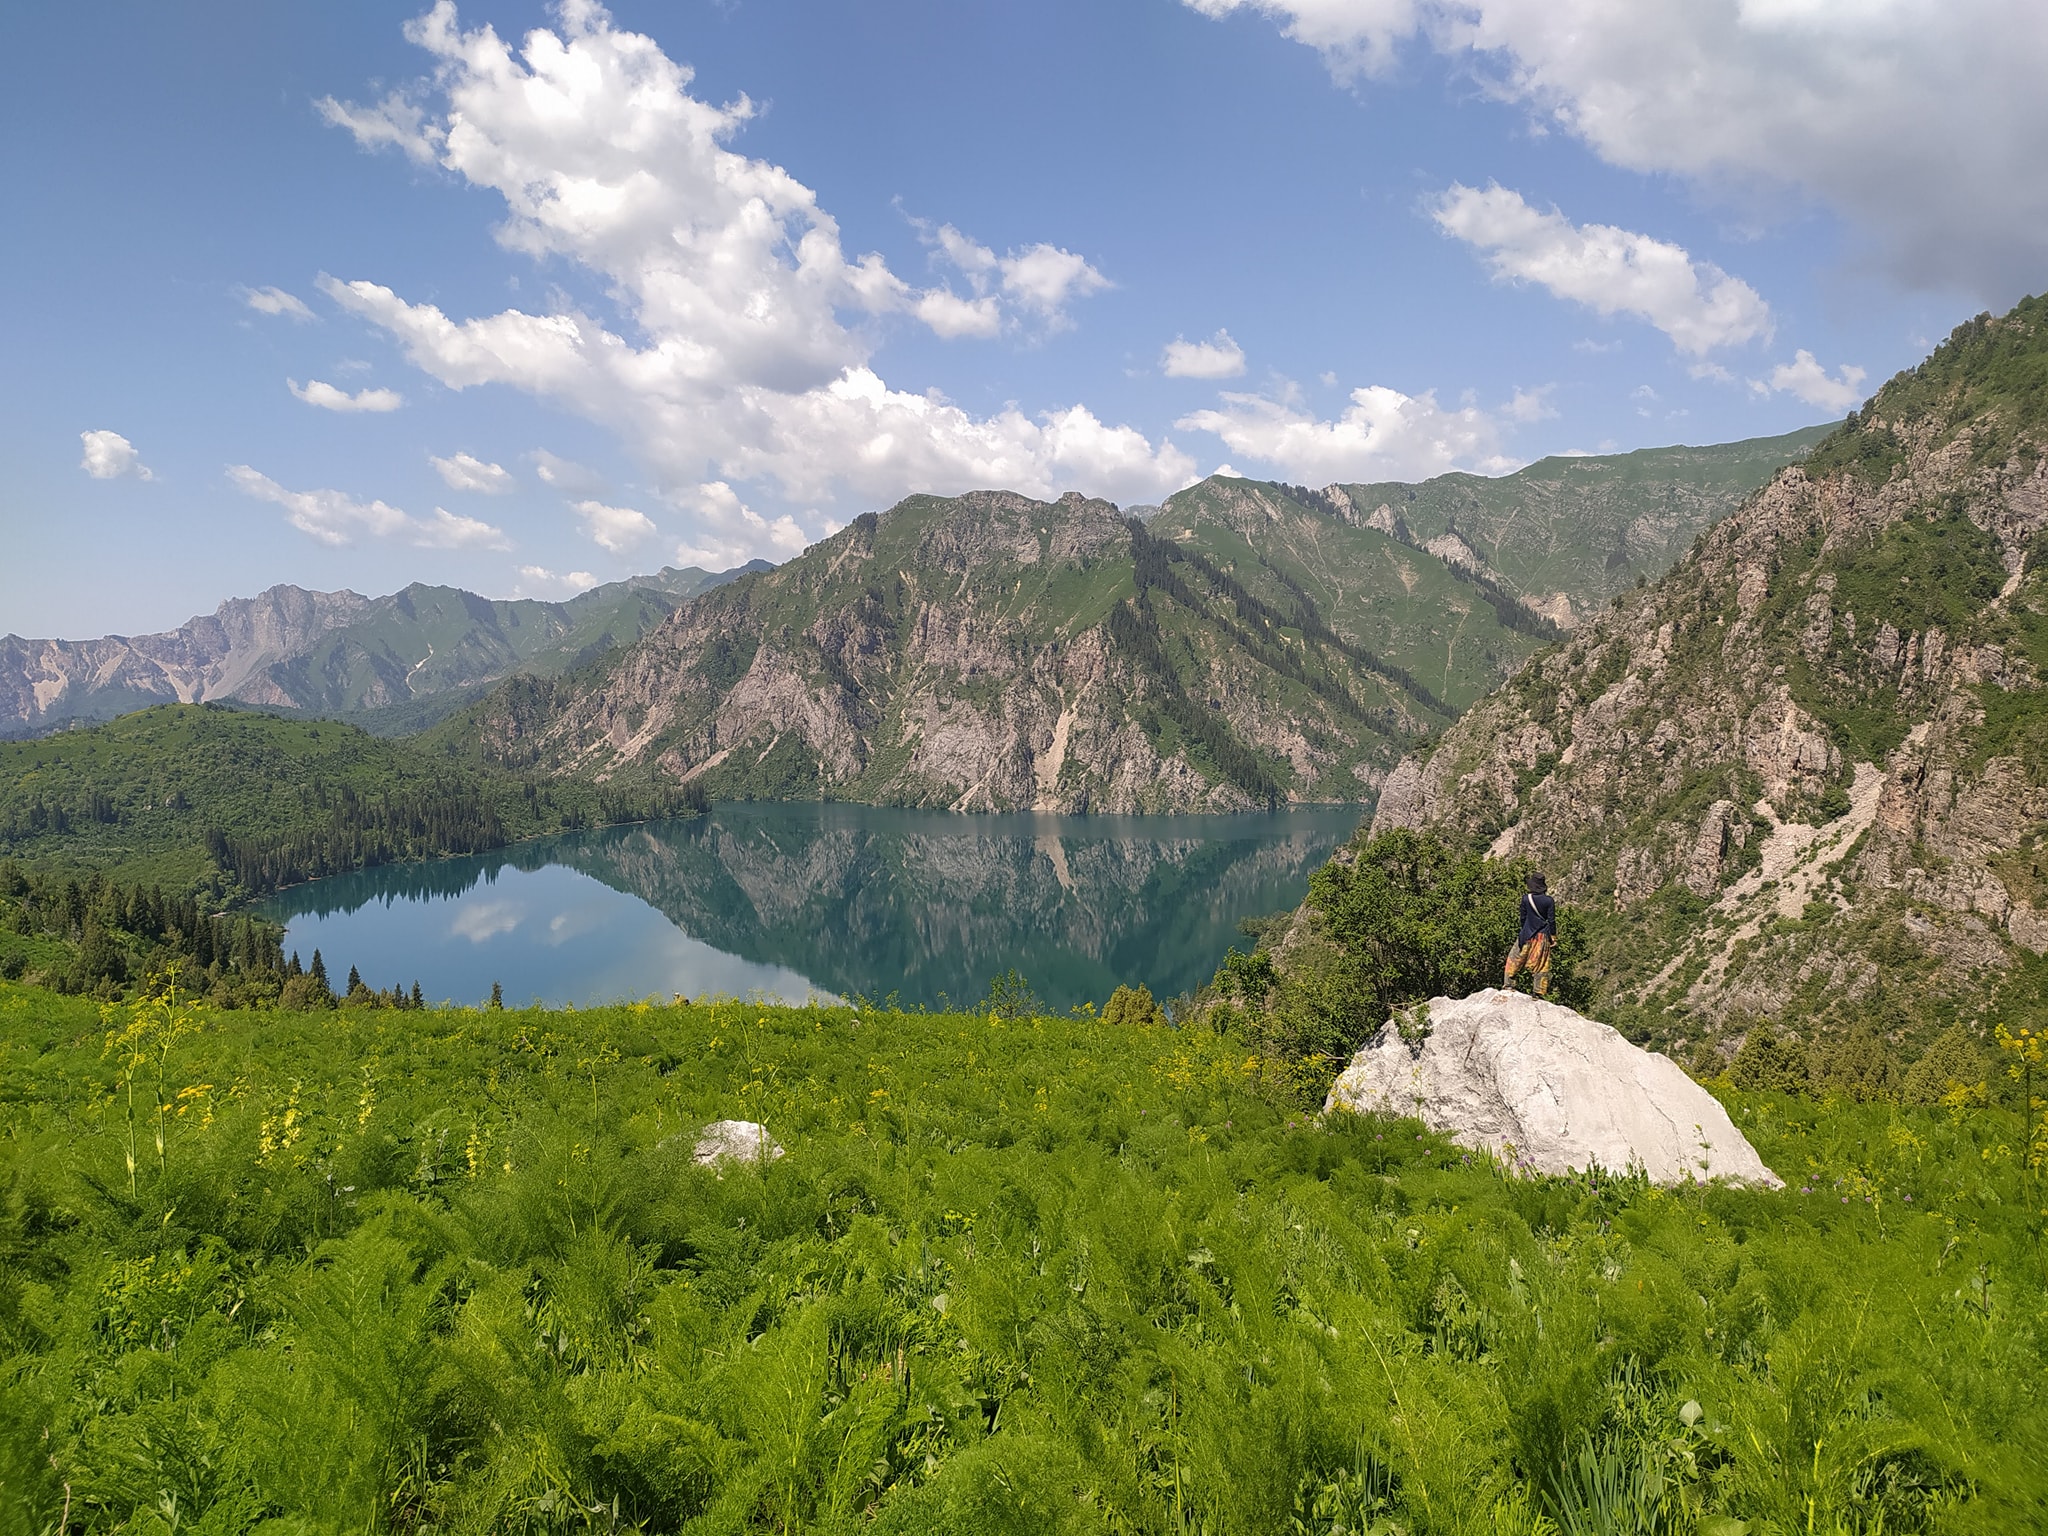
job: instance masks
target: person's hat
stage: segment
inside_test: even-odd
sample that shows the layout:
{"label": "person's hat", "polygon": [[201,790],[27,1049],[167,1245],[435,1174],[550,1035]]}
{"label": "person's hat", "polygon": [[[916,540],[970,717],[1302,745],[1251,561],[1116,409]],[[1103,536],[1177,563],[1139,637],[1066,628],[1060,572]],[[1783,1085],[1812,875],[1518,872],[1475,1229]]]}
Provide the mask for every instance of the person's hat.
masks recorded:
{"label": "person's hat", "polygon": [[1548,890],[1546,878],[1542,873],[1528,875],[1526,882],[1529,891],[1533,893],[1544,893]]}

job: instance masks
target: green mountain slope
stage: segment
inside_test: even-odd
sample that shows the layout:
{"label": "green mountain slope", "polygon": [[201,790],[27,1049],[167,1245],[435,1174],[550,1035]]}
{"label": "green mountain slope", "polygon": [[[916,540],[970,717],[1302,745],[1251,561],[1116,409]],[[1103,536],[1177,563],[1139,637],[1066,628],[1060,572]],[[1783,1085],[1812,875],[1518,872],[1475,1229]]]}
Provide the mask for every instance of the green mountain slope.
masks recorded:
{"label": "green mountain slope", "polygon": [[1331,628],[1313,601],[1297,593],[1267,604],[1205,556],[1122,518],[1112,505],[1071,495],[1054,504],[994,491],[951,499],[912,497],[885,515],[868,515],[785,566],[704,595],[629,649],[555,684],[522,679],[435,735],[450,750],[473,746],[489,761],[599,776],[648,762],[717,796],[830,797],[967,809],[1025,806],[1105,810],[1236,808],[1278,798],[1356,799],[1391,763],[1410,734],[1446,724],[1455,711],[1398,666]]}
{"label": "green mountain slope", "polygon": [[[1433,549],[1402,518],[1361,511],[1350,495],[1217,476],[1176,495],[1142,522],[1076,495],[1048,505],[1001,492],[909,500],[826,541],[777,571],[706,596],[630,649],[545,687],[523,681],[480,702],[435,736],[441,749],[558,773],[600,775],[647,761],[718,796],[823,797],[930,806],[1114,811],[1224,809],[1275,800],[1365,800],[1412,737],[1437,731],[1563,629],[1461,542]],[[1628,572],[1605,564],[1610,532],[1708,521],[1760,480],[1773,454],[1801,452],[1811,433],[1757,444],[1623,456],[1557,476],[1526,471],[1528,528],[1493,540],[1507,556],[1599,534],[1591,581],[1550,605],[1568,621]],[[1432,481],[1403,504],[1434,507],[1453,492]],[[1551,571],[1532,553],[1517,570]],[[1485,505],[1511,505],[1510,484]]]}
{"label": "green mountain slope", "polygon": [[672,787],[617,780],[602,788],[580,783],[537,785],[433,756],[408,742],[382,740],[344,723],[292,720],[207,704],[160,706],[34,741],[0,743],[0,856],[50,874],[160,883],[175,894],[195,890],[222,902],[334,872],[410,858],[481,851],[543,833],[685,811],[687,797]]}
{"label": "green mountain slope", "polygon": [[2048,519],[2048,300],[1961,327],[1925,364],[1889,382],[1862,411],[1700,541],[1671,574],[1543,654],[1388,781],[1375,824],[1435,829],[1543,861],[1563,894],[1600,918],[1594,959],[1608,1003],[1663,1039],[1715,1037],[1763,1014],[1912,1036],[1989,1008],[2048,951],[2048,739],[2048,576],[2041,570]]}
{"label": "green mountain slope", "polygon": [[1154,535],[1227,571],[1258,599],[1279,608],[1307,604],[1344,638],[1400,665],[1452,709],[1461,710],[1492,688],[1534,650],[1563,631],[1502,586],[1388,533],[1333,515],[1320,493],[1306,493],[1275,484],[1214,477],[1171,498],[1149,524]]}
{"label": "green mountain slope", "polygon": [[1342,485],[1326,493],[1353,516],[1393,525],[1403,538],[1456,559],[1475,559],[1480,569],[1566,626],[1605,607],[1615,594],[1669,569],[1702,529],[1724,516],[1786,464],[1798,461],[1834,429],[1826,423],[1783,435],[1708,446],[1672,446],[1619,454],[1548,458],[1496,479],[1458,472],[1413,485],[1394,483]]}
{"label": "green mountain slope", "polygon": [[388,733],[424,728],[513,671],[551,673],[577,666],[603,650],[630,643],[691,597],[766,563],[757,562],[725,573],[672,569],[601,586],[563,603],[486,599],[456,588],[416,584],[384,598],[366,599],[350,592],[312,593],[287,585],[223,604],[218,612],[164,634],[73,642],[0,638],[0,737],[30,736],[63,726],[108,719],[157,703],[229,700],[260,708],[357,721]]}

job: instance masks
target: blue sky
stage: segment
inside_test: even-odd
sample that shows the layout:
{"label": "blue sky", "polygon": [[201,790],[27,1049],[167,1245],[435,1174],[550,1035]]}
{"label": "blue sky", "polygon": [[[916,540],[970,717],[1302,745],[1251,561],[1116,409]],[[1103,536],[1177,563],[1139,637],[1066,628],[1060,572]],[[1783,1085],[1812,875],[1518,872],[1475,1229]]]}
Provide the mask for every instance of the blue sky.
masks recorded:
{"label": "blue sky", "polygon": [[384,593],[415,579],[546,598],[659,565],[780,558],[902,493],[990,484],[1148,502],[1217,467],[1308,483],[1506,469],[1546,454],[1758,436],[1837,416],[1970,314],[2037,290],[2048,250],[2042,14],[2012,0],[1641,0],[1045,0],[1033,5],[920,0],[420,5],[365,4],[45,7],[13,18],[0,145],[14,209],[0,253],[0,631],[68,637],[159,629],[276,582]]}

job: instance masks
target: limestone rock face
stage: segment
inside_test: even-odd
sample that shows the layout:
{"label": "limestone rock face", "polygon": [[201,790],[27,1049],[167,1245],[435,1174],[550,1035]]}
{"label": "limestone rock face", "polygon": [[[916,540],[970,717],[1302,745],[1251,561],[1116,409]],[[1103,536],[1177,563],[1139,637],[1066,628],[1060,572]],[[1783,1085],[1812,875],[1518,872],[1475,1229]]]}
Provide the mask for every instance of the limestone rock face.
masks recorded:
{"label": "limestone rock face", "polygon": [[1543,1173],[1640,1168],[1660,1185],[1700,1179],[1782,1188],[1718,1102],[1669,1059],[1634,1046],[1612,1028],[1561,1006],[1517,992],[1487,988],[1463,999],[1434,998],[1428,1006],[1428,1033],[1413,1043],[1390,1021],[1355,1057],[1333,1086],[1324,1108],[1418,1116],[1434,1131]]}
{"label": "limestone rock face", "polygon": [[739,1120],[721,1120],[706,1126],[700,1135],[693,1153],[694,1161],[701,1166],[714,1166],[723,1162],[750,1162],[767,1163],[785,1156],[785,1151],[769,1134],[765,1126],[755,1122]]}

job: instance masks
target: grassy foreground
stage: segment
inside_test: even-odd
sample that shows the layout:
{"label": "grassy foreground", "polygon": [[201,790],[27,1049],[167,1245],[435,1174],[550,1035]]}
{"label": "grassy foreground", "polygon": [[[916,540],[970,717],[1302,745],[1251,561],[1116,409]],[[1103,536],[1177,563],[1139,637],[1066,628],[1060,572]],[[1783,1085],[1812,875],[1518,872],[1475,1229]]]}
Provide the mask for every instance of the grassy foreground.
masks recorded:
{"label": "grassy foreground", "polygon": [[[1226,1035],[1148,1025],[707,1005],[556,1012],[216,1012],[152,1002],[109,1006],[0,983],[0,1532],[102,1531],[1309,1532],[2013,1532],[2048,1528],[2043,1194],[2010,1116],[1732,1096],[1734,1114],[1789,1185],[1781,1194],[1507,1177],[1408,1122],[1342,1118],[1322,1127],[1261,1098],[1256,1061]],[[698,1128],[725,1116],[765,1121],[788,1155],[762,1170],[693,1166]]]}

